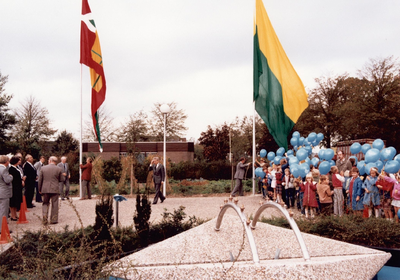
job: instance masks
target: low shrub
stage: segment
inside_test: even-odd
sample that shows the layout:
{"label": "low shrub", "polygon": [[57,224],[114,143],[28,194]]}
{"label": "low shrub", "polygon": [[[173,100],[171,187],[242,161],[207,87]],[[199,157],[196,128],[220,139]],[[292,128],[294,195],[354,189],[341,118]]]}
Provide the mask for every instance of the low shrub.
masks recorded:
{"label": "low shrub", "polygon": [[[359,245],[390,248],[400,248],[400,225],[387,220],[386,219],[374,218],[365,219],[355,215],[345,215],[342,217],[332,216],[318,217],[313,220],[297,219],[296,222],[299,228],[303,232],[313,234],[337,240]],[[260,221],[285,228],[290,228],[290,226],[286,219],[281,217],[277,218],[276,217],[268,219],[262,218]]]}

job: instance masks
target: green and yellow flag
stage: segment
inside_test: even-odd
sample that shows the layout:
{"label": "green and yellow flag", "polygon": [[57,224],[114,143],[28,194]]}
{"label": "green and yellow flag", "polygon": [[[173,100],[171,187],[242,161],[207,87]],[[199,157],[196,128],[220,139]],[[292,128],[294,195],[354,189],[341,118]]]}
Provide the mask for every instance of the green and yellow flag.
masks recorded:
{"label": "green and yellow flag", "polygon": [[290,62],[272,26],[265,9],[262,0],[256,0],[256,9],[254,31],[254,89],[253,96],[256,111],[264,121],[277,144],[287,150],[288,146],[287,138],[291,130],[304,110],[308,107],[307,94],[303,84]]}

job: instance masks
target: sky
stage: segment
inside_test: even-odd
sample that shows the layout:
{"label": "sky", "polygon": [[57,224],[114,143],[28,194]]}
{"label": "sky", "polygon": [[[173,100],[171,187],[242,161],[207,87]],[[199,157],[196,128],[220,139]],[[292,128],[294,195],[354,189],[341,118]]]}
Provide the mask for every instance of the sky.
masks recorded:
{"label": "sky", "polygon": [[[155,102],[165,103],[174,102],[188,115],[186,139],[197,140],[208,125],[213,127],[234,121],[235,117],[253,116],[253,30],[254,0],[112,0],[88,0],[97,27],[102,51],[107,87],[106,99],[104,105],[115,121],[116,126],[124,123],[129,115],[139,111],[150,112]],[[72,132],[77,139],[80,133],[80,103],[82,91],[83,120],[89,120],[91,95],[89,69],[79,64],[80,54],[80,26],[82,1],[78,0],[59,1],[51,0],[0,0],[0,73],[9,76],[5,91],[14,95],[9,107],[16,108],[30,96],[34,96],[49,112],[52,128]],[[264,0],[264,5],[279,39],[289,58],[308,91],[315,87],[315,78],[338,75],[348,72],[353,77],[371,59],[393,56],[400,59],[400,1],[344,0],[329,1],[313,0]]]}

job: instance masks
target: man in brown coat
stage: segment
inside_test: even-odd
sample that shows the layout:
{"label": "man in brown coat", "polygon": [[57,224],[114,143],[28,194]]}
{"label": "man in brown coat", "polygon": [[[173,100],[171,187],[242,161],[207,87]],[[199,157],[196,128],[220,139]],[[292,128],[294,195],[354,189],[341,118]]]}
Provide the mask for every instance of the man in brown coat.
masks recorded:
{"label": "man in brown coat", "polygon": [[91,178],[92,164],[92,160],[90,157],[86,159],[86,165],[80,164],[80,168],[82,169],[82,195],[80,199],[81,200],[87,199],[86,198],[86,193],[87,191],[88,199],[91,199],[91,193],[90,184]]}
{"label": "man in brown coat", "polygon": [[57,157],[51,156],[49,159],[49,163],[47,166],[43,166],[41,169],[38,181],[39,193],[43,195],[42,213],[43,217],[43,223],[46,224],[48,223],[48,213],[50,201],[51,201],[51,216],[50,220],[51,224],[58,224],[58,201],[60,193],[59,188],[59,183],[66,179],[64,177],[62,174],[62,169],[56,165],[57,161]]}

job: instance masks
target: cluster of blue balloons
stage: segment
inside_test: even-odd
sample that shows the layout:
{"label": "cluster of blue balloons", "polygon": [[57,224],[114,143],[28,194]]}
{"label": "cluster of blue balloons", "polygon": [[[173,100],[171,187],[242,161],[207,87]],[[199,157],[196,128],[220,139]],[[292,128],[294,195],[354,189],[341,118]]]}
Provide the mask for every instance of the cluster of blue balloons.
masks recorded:
{"label": "cluster of blue balloons", "polygon": [[298,131],[296,131],[292,134],[292,138],[290,140],[291,145],[293,146],[296,151],[300,146],[308,147],[312,147],[310,148],[317,146],[323,140],[324,136],[322,133],[318,133],[312,132],[306,138],[302,137]]}
{"label": "cluster of blue balloons", "polygon": [[272,151],[268,153],[267,152],[264,148],[260,152],[260,157],[264,158],[267,157],[267,159],[271,162],[271,166],[274,162],[274,164],[279,164],[281,159],[284,158],[284,155],[286,151],[285,148],[281,147],[276,151],[276,153]]}
{"label": "cluster of blue balloons", "polygon": [[376,139],[371,145],[367,143],[362,145],[357,142],[353,143],[350,148],[350,152],[353,154],[363,153],[365,159],[357,163],[357,167],[359,170],[361,175],[365,174],[369,175],[371,167],[376,167],[380,173],[383,167],[386,172],[391,173],[397,173],[400,169],[400,153],[395,157],[397,150],[393,147],[384,148],[384,142],[380,139]]}

